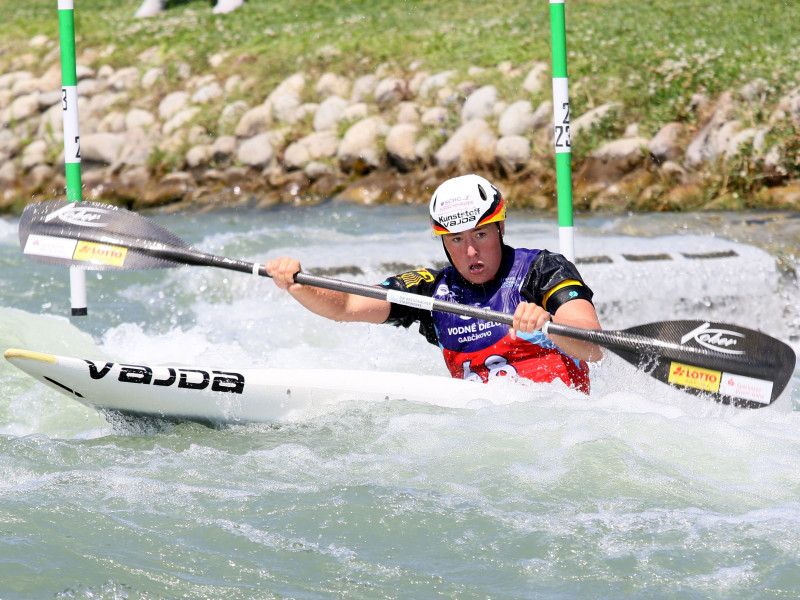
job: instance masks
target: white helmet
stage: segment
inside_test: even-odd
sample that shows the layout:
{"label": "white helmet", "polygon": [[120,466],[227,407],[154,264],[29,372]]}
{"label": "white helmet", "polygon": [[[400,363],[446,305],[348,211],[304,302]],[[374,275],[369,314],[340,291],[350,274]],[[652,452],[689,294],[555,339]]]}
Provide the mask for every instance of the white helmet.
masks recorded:
{"label": "white helmet", "polygon": [[442,235],[450,233],[459,233],[488,223],[504,221],[506,212],[505,201],[497,188],[484,178],[473,174],[451,178],[438,187],[431,198],[429,210],[434,235]]}

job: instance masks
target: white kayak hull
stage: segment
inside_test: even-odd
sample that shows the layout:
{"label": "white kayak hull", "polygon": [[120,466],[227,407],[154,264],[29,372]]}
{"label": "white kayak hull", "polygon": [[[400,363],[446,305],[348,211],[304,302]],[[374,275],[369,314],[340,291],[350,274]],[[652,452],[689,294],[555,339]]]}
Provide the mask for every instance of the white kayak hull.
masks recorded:
{"label": "white kayak hull", "polygon": [[218,424],[285,421],[309,414],[324,406],[343,401],[374,401],[401,400],[430,403],[434,401],[437,406],[460,408],[487,397],[486,385],[443,377],[392,372],[303,369],[225,369],[179,366],[154,366],[67,357],[9,348],[4,357],[16,367],[52,388],[94,409],[131,416]]}

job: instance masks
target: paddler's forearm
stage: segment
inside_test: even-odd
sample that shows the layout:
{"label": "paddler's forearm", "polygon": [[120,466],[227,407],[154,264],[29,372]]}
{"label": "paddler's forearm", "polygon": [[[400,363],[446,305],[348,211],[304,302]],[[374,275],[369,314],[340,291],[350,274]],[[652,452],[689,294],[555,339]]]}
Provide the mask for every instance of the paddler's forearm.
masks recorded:
{"label": "paddler's forearm", "polygon": [[[575,300],[566,303],[560,307],[552,318],[553,322],[583,329],[596,330],[602,329],[595,310],[587,300]],[[554,334],[548,336],[563,352],[572,357],[590,362],[597,362],[603,358],[602,348],[593,343],[560,336]]]}
{"label": "paddler's forearm", "polygon": [[[589,362],[597,362],[603,358],[603,352],[601,347],[592,343],[553,334],[548,336],[558,347],[561,351],[571,357]],[[572,322],[570,323],[563,323],[574,327],[578,327],[584,329],[598,329],[600,328],[587,323],[580,324]],[[552,322],[558,322],[555,318]]]}
{"label": "paddler's forearm", "polygon": [[282,257],[266,261],[265,270],[279,288],[287,291],[302,305],[309,310],[321,316],[337,321],[383,323],[388,319],[390,311],[390,304],[382,300],[357,296],[343,292],[310,286],[305,286],[295,282],[295,275],[302,270],[299,260],[289,257]]}
{"label": "paddler's forearm", "polygon": [[316,314],[335,321],[350,322],[384,323],[389,318],[390,304],[382,300],[364,297],[337,291],[296,284],[288,287],[288,292],[303,306]]}

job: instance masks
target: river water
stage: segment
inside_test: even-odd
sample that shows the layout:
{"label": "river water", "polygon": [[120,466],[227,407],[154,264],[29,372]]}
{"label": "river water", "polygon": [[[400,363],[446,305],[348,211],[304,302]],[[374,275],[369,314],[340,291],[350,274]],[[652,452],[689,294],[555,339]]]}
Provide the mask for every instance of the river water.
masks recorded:
{"label": "river water", "polygon": [[[239,425],[214,429],[195,424],[113,423],[0,361],[0,598],[542,598],[797,598],[800,594],[800,371],[796,370],[787,392],[772,406],[758,410],[731,408],[668,388],[612,355],[592,370],[593,392],[587,397],[562,387],[535,385],[522,392],[498,385],[481,404],[457,409],[430,403],[343,401],[278,424]],[[89,317],[68,318],[68,277],[63,269],[26,260],[18,249],[16,220],[0,218],[0,340],[2,346],[128,362],[236,367],[303,367],[446,373],[439,351],[415,332],[384,326],[330,323],[305,312],[268,280],[217,269],[191,267],[158,271],[89,273]],[[800,349],[800,293],[795,272],[800,268],[800,219],[786,213],[590,216],[576,220],[576,253],[583,262],[605,328],[624,328],[659,319],[711,318],[763,330]],[[441,263],[441,247],[427,231],[424,207],[364,207],[332,203],[307,209],[151,216],[201,250],[250,261],[293,253],[309,271],[371,283],[403,268]],[[512,212],[505,237],[511,245],[558,249],[554,217]]]}

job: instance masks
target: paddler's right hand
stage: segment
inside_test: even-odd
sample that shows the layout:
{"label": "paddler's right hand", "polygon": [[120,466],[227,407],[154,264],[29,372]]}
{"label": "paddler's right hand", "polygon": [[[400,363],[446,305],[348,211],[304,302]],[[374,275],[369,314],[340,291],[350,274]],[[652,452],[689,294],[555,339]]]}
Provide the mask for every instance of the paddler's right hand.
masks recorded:
{"label": "paddler's right hand", "polygon": [[302,270],[299,260],[288,257],[282,257],[271,260],[265,262],[265,270],[279,288],[286,290],[290,287],[295,284],[294,275]]}

